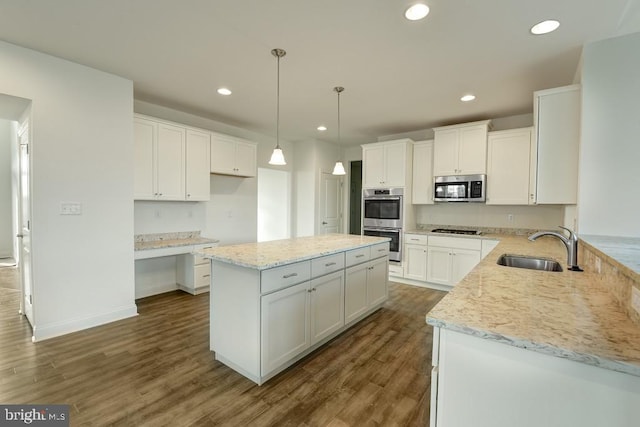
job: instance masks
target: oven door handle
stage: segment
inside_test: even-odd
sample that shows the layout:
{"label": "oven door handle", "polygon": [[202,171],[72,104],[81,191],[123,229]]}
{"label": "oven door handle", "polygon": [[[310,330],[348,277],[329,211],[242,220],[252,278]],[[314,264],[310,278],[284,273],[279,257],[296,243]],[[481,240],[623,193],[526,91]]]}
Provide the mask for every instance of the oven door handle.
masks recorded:
{"label": "oven door handle", "polygon": [[375,197],[377,196],[366,196],[364,199],[365,203],[367,201],[377,201],[384,200],[401,201],[402,197],[403,196],[387,196],[389,197],[384,196],[380,197],[381,196]]}
{"label": "oven door handle", "polygon": [[402,231],[402,229],[398,228],[386,228],[380,227],[374,228],[366,227],[362,230],[365,231],[384,232],[390,232],[399,233],[399,235]]}

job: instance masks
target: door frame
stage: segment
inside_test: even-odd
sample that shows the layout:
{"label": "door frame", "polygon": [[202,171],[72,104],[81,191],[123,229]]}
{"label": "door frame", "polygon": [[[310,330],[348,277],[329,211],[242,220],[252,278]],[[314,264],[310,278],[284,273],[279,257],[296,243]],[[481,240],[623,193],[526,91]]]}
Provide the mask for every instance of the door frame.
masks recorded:
{"label": "door frame", "polygon": [[[32,230],[33,222],[31,217],[32,207],[32,128],[30,114],[30,109],[29,107],[21,117],[18,125],[17,136],[17,149],[16,153],[17,157],[19,178],[17,199],[18,203],[18,229],[19,233],[15,236],[18,241],[19,252],[17,255],[20,274],[20,287],[21,291],[20,306],[20,314],[26,317],[34,330],[35,326],[35,314],[33,272],[32,244],[33,236]],[[28,264],[23,256],[24,250],[24,242],[22,236],[25,225],[23,221],[25,205],[22,190],[22,163],[21,155],[22,145],[27,145],[28,161],[28,182],[27,207],[29,214],[27,229],[29,231],[30,259]],[[30,290],[30,308],[25,307],[27,286]],[[26,132],[26,143],[22,138]]]}
{"label": "door frame", "polygon": [[322,191],[323,187],[323,174],[334,176],[339,180],[338,199],[338,218],[337,222],[338,226],[338,233],[343,233],[344,227],[344,203],[343,199],[344,191],[344,181],[343,176],[335,176],[330,172],[320,169],[318,175],[316,206],[316,217],[314,229],[314,234],[317,235],[321,234],[322,229],[321,222],[323,215],[324,207],[322,199],[323,199],[324,195]]}

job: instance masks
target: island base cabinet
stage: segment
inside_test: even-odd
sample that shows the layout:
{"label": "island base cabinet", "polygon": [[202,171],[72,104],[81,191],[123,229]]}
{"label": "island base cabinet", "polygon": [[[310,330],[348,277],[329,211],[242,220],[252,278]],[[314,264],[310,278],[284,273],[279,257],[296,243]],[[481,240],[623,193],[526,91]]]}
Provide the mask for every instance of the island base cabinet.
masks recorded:
{"label": "island base cabinet", "polygon": [[315,279],[311,281],[310,319],[311,339],[312,345],[320,341],[329,336],[343,327],[345,322],[344,309],[344,284],[345,276],[343,271],[338,272]]}
{"label": "island base cabinet", "polygon": [[640,377],[626,374],[489,340],[439,328],[439,334],[434,334],[434,363],[436,375],[432,380],[432,387],[437,387],[437,393],[432,394],[431,427],[458,427],[463,426],[486,427],[564,427],[568,426],[595,427],[609,426],[622,427],[637,426],[640,419]]}
{"label": "island base cabinet", "polygon": [[371,308],[381,304],[388,298],[388,257],[383,257],[366,263],[347,268],[345,282],[345,323],[348,324],[358,319],[364,314],[369,312]]}
{"label": "island base cabinet", "polygon": [[261,297],[262,335],[262,374],[268,374],[308,348],[310,344],[309,323],[309,313],[310,309],[309,296],[309,282],[305,282],[265,296]]}

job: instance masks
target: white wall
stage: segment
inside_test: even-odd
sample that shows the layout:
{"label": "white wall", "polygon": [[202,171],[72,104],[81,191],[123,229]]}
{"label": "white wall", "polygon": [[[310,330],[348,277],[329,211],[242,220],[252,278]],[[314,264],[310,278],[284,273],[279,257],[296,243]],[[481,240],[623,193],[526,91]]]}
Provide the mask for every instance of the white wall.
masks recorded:
{"label": "white wall", "polygon": [[578,222],[580,233],[587,234],[640,237],[640,221],[638,221],[640,209],[640,177],[639,171],[640,151],[640,32],[585,45],[583,56],[582,81],[582,135],[581,144],[578,211]]}
{"label": "white wall", "polygon": [[[440,203],[432,205],[414,205],[417,224],[446,225],[471,226],[503,228],[528,229],[557,229],[558,225],[564,225],[564,206],[555,205],[519,206],[506,206],[466,203],[461,204],[451,203]],[[508,215],[513,215],[513,221],[509,220]]]}
{"label": "white wall", "polygon": [[12,140],[11,135],[13,128],[11,121],[0,119],[0,258],[13,257],[13,238],[12,191],[12,151],[11,144]]}
{"label": "white wall", "polygon": [[[134,290],[133,232],[133,147],[132,138],[133,86],[131,81],[93,69],[0,41],[0,93],[31,100],[32,244],[34,312],[34,336],[38,340],[135,315]],[[78,216],[60,216],[61,201],[82,202],[83,215]]]}
{"label": "white wall", "polygon": [[258,168],[258,198],[257,202],[258,210],[258,220],[257,241],[266,241],[282,239],[286,239],[291,237],[291,198],[292,194],[291,189],[292,185],[291,178],[291,174],[287,171],[283,171],[272,169]]}

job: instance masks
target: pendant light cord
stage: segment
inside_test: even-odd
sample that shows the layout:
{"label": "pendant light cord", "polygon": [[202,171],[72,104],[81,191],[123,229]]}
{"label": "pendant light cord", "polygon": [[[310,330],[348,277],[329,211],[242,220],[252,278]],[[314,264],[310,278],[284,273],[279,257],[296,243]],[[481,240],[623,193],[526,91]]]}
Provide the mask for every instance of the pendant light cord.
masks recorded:
{"label": "pendant light cord", "polygon": [[280,56],[278,53],[277,58],[277,116],[276,139],[276,143],[277,141],[276,148],[278,149],[280,148],[279,143],[279,128],[280,106]]}

